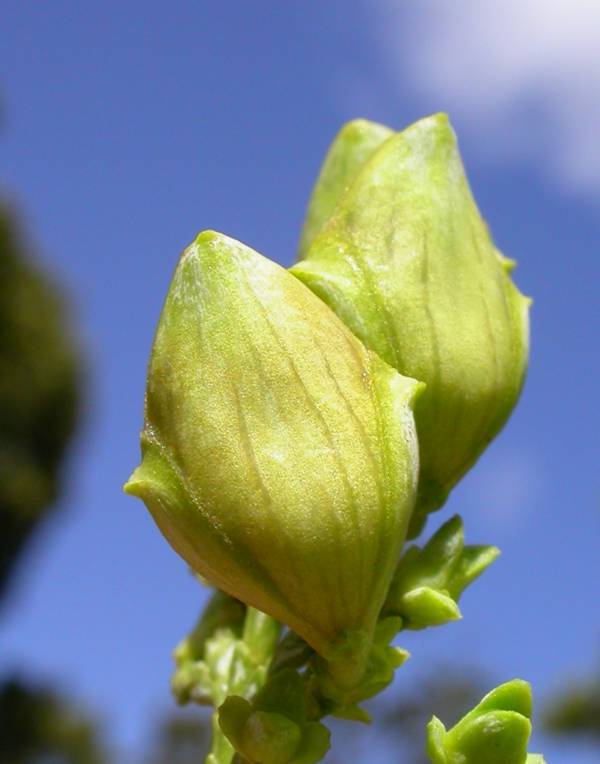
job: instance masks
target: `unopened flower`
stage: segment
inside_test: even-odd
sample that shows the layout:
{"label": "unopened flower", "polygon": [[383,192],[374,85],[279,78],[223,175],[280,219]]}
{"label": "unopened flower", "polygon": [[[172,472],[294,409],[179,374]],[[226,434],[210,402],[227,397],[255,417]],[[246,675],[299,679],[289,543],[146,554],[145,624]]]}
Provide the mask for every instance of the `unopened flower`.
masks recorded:
{"label": "unopened flower", "polygon": [[291,271],[329,305],[361,341],[401,373],[423,381],[427,386],[415,409],[421,459],[418,505],[413,523],[415,532],[428,512],[441,506],[451,488],[471,466],[505,422],[516,401],[524,379],[528,349],[528,300],[513,286],[509,274],[513,264],[497,252],[473,199],[465,176],[453,132],[445,115],[438,114],[420,121],[388,138],[380,126],[374,126],[368,142],[347,140],[353,131],[368,132],[364,123],[345,128],[334,143],[312,197],[307,216],[309,227],[301,238],[300,260]]}
{"label": "unopened flower", "polygon": [[205,232],[184,252],[177,267],[156,332],[148,372],[141,463],[126,485],[126,491],[143,499],[172,547],[210,584],[289,625],[326,659],[334,661],[339,650],[358,677],[405,537],[416,494],[418,451],[411,408],[419,383],[402,376],[365,347],[321,300],[288,272],[242,244],[217,233]]}

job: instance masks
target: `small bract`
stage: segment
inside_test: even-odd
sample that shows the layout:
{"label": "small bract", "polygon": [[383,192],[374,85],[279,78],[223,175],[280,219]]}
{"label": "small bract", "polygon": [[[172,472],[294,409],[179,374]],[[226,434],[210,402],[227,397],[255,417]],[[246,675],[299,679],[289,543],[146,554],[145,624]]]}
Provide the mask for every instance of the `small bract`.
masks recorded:
{"label": "small bract", "polygon": [[[148,370],[141,466],[135,470],[124,490],[143,499],[172,547],[212,585],[290,626],[326,659],[334,658],[339,645],[356,644],[358,654],[367,649],[399,555],[416,496],[418,450],[411,406],[420,384],[399,374],[363,345],[322,301],[287,271],[238,242],[214,232],[204,232],[180,257],[159,323]],[[365,655],[354,655],[358,667]]]}

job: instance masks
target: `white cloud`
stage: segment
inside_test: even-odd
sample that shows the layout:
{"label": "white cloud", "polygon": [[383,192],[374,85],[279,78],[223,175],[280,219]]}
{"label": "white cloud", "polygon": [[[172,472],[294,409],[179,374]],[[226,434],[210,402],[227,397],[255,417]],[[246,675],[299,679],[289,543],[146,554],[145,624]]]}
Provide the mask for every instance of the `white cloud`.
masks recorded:
{"label": "white cloud", "polygon": [[600,0],[399,0],[368,0],[369,14],[374,21],[378,47],[391,74],[403,89],[408,86],[430,106],[447,110],[481,138],[479,144],[489,153],[501,150],[502,160],[508,154],[532,157],[569,189],[600,192]]}

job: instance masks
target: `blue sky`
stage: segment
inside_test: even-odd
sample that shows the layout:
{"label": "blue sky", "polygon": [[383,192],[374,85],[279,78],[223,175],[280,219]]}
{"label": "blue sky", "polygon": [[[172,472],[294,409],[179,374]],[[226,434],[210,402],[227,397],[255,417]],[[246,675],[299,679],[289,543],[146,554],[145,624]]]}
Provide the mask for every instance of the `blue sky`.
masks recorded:
{"label": "blue sky", "polygon": [[[52,679],[100,713],[116,745],[124,750],[138,746],[154,712],[168,706],[169,652],[193,621],[204,596],[156,530],[141,504],[121,494],[121,485],[136,464],[146,360],[159,311],[177,255],[200,229],[220,229],[284,265],[291,264],[306,201],[325,149],[342,122],[358,115],[400,128],[431,111],[447,110],[456,129],[474,192],[500,249],[519,262],[515,281],[534,299],[530,371],[524,394],[509,425],[429,526],[433,528],[455,511],[464,516],[469,541],[499,544],[503,556],[464,599],[462,623],[402,640],[414,655],[396,680],[397,692],[408,691],[425,665],[460,661],[483,668],[495,682],[519,675],[533,682],[536,698],[594,665],[598,654],[600,505],[598,376],[600,196],[600,106],[600,6],[576,0],[555,9],[538,0],[494,2],[431,3],[354,0],[265,2],[79,3],[66,0],[44,3],[4,0],[0,91],[5,111],[0,146],[3,195],[15,202],[42,262],[66,286],[87,365],[86,417],[71,455],[63,512],[32,545],[0,627],[0,669],[18,668]],[[588,764],[593,754],[536,737],[534,747],[545,749],[550,763]]]}

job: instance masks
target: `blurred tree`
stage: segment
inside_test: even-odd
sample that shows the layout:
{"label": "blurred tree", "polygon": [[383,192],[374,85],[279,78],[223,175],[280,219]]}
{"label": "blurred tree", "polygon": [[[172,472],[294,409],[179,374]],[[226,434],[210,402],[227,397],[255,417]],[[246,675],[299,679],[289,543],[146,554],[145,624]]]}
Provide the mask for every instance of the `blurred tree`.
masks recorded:
{"label": "blurred tree", "polygon": [[407,693],[394,703],[388,702],[386,711],[382,712],[385,734],[394,750],[403,752],[403,760],[416,764],[429,764],[429,758],[424,754],[425,736],[425,727],[433,715],[441,719],[448,728],[452,726],[479,701],[492,684],[483,681],[477,671],[465,668],[459,670],[455,667],[441,667],[422,678],[419,683],[419,693],[412,695]]}
{"label": "blurred tree", "polygon": [[[492,684],[483,680],[477,670],[465,667],[461,670],[447,667],[438,667],[421,676],[416,684],[417,690],[404,689],[401,693],[393,691],[366,705],[377,724],[377,749],[383,748],[390,753],[381,760],[398,762],[405,761],[411,764],[431,764],[424,752],[425,740],[425,726],[435,713],[449,728],[478,702]],[[364,744],[364,729],[355,723],[336,722],[331,726],[336,728],[334,750],[326,759],[327,764],[337,764],[351,760],[369,759],[368,748],[361,752],[361,739]]]}
{"label": "blurred tree", "polygon": [[588,680],[570,684],[551,698],[544,716],[544,725],[549,732],[563,736],[585,736],[600,745],[600,666],[598,666],[595,676],[592,672]]}
{"label": "blurred tree", "polygon": [[208,751],[210,743],[210,717],[197,714],[174,712],[165,717],[159,724],[158,730],[153,749],[146,760],[146,764],[198,764],[203,761]]}
{"label": "blurred tree", "polygon": [[415,694],[405,693],[395,702],[387,701],[387,707],[380,712],[383,719],[384,734],[393,750],[402,752],[402,759],[415,764],[430,764],[424,752],[425,738],[425,726],[435,713],[449,728],[476,704],[485,691],[487,684],[481,680],[476,670],[463,670],[459,672],[456,668],[444,667],[425,676],[419,681],[419,691]]}
{"label": "blurred tree", "polygon": [[77,411],[79,374],[77,354],[65,323],[63,302],[57,291],[30,261],[9,210],[0,205],[0,598],[5,593],[10,575],[27,539],[42,517],[46,515],[58,492],[61,459],[73,431]]}
{"label": "blurred tree", "polygon": [[[6,593],[11,574],[28,538],[41,519],[49,512],[59,490],[59,470],[62,457],[75,425],[78,397],[78,358],[65,323],[63,303],[58,292],[29,260],[10,210],[0,205],[0,599]],[[0,764],[103,764],[106,760],[100,749],[94,727],[74,706],[51,691],[10,678],[0,684]]]}
{"label": "blurred tree", "polygon": [[[0,205],[0,600],[6,592],[12,572],[28,538],[43,517],[47,515],[59,491],[61,459],[74,429],[78,407],[79,359],[65,322],[63,301],[57,290],[33,263],[18,231],[13,215],[6,205]],[[0,684],[0,764],[102,764],[106,761],[93,726],[80,710],[53,692],[9,677]]]}
{"label": "blurred tree", "polygon": [[107,760],[102,752],[97,735],[89,720],[77,709],[47,689],[31,686],[17,679],[8,679],[0,689],[0,764],[104,764]]}
{"label": "blurred tree", "polygon": [[[385,761],[405,761],[411,764],[431,764],[424,753],[425,725],[434,713],[451,726],[477,703],[490,684],[483,681],[475,670],[460,671],[444,668],[426,675],[419,681],[417,693],[406,692],[399,698],[397,692],[381,698],[369,705],[373,716],[377,720],[377,733],[378,751],[384,747],[389,753]],[[208,750],[210,741],[210,718],[205,714],[174,711],[158,722],[156,735],[150,751],[143,760],[144,764],[197,764],[202,761]],[[327,764],[335,764],[352,760],[374,760],[365,744],[364,727],[355,723],[329,719],[328,724],[334,731],[335,740],[334,749],[326,758]]]}

